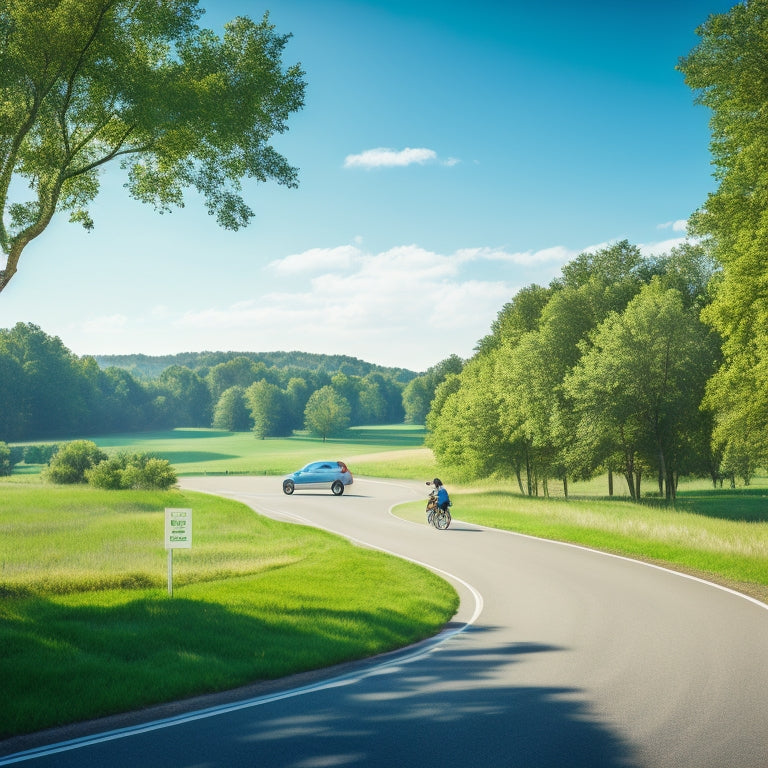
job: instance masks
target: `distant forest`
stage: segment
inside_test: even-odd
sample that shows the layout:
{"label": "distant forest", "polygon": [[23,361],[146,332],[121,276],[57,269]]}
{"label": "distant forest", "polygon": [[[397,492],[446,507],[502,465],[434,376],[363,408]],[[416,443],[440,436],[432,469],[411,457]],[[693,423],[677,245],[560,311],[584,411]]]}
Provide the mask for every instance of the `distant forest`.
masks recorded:
{"label": "distant forest", "polygon": [[159,377],[164,370],[175,365],[183,366],[198,372],[205,372],[216,365],[227,362],[237,357],[245,358],[253,362],[280,369],[293,368],[334,374],[340,372],[350,376],[364,376],[374,372],[383,374],[401,383],[406,384],[417,376],[417,373],[403,368],[384,367],[366,362],[357,358],[343,355],[329,355],[296,351],[280,351],[259,353],[230,351],[226,352],[202,351],[204,352],[185,352],[172,355],[152,356],[142,354],[120,355],[94,355],[95,359],[101,368],[115,367],[129,371],[138,379],[153,379]]}
{"label": "distant forest", "polygon": [[459,373],[464,362],[454,356],[420,375],[402,368],[387,368],[350,357],[294,352],[249,353],[229,352],[205,352],[156,357],[146,355],[77,357],[61,341],[32,324],[17,323],[12,329],[0,329],[0,443],[19,443],[115,433],[187,427],[210,427],[230,431],[253,431],[258,438],[288,436],[295,430],[309,429],[323,436],[340,433],[349,426],[424,422],[436,388],[449,373]]}

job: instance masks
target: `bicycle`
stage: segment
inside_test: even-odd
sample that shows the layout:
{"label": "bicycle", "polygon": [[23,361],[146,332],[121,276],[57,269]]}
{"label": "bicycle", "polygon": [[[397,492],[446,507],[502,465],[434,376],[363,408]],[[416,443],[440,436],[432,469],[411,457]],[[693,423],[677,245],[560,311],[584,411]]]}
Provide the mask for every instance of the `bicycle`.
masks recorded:
{"label": "bicycle", "polygon": [[[452,519],[449,510],[438,507],[437,500],[437,489],[433,488],[430,492],[426,506],[427,522],[438,530],[444,530],[449,527]],[[432,482],[427,482],[426,485],[432,485]]]}

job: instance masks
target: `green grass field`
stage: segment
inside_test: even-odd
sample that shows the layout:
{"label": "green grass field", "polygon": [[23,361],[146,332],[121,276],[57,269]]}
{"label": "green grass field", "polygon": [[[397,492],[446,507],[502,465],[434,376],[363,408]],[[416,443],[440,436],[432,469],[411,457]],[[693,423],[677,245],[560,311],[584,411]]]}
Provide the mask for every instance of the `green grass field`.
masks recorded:
{"label": "green grass field", "polygon": [[[360,549],[321,531],[269,521],[235,502],[174,490],[165,493],[100,491],[43,484],[38,467],[21,465],[0,483],[0,671],[7,694],[0,703],[0,737],[197,694],[371,655],[434,633],[456,610],[456,594],[447,584],[415,566]],[[768,478],[760,476],[747,488],[714,490],[706,480],[683,481],[674,507],[649,497],[639,504],[619,495],[608,499],[605,478],[570,485],[570,501],[564,501],[560,484],[549,482],[550,498],[522,496],[513,482],[492,482],[469,487],[451,486],[454,516],[461,520],[584,545],[658,563],[718,582],[768,602]],[[95,439],[105,450],[150,451],[169,459],[180,474],[228,473],[283,474],[319,457],[342,458],[357,475],[428,479],[438,472],[431,452],[423,446],[423,428],[383,427],[353,430],[342,440],[320,441],[301,434],[286,440],[257,440],[249,433],[183,430]],[[169,599],[166,590],[166,556],[162,539],[165,506],[195,507],[195,548],[177,551],[174,563],[175,595]],[[423,521],[423,502],[397,508],[404,517]]]}
{"label": "green grass field", "polygon": [[[399,425],[379,427],[351,428],[345,437],[323,440],[303,433],[287,438],[258,439],[248,432],[235,433],[198,429],[181,429],[154,433],[121,435],[93,439],[105,451],[118,450],[153,452],[171,462],[179,475],[216,474],[245,474],[278,475],[294,471],[310,461],[325,457],[347,461],[351,464],[365,464],[365,474],[372,474],[371,455],[394,454],[420,456],[420,461],[433,464],[431,453],[423,448],[424,427]],[[357,457],[363,457],[362,461],[356,461]]]}
{"label": "green grass field", "polygon": [[[0,483],[0,672],[4,694],[0,699],[0,738],[213,691],[374,655],[435,634],[456,611],[458,598],[453,588],[430,572],[399,559],[359,547],[319,530],[272,521],[233,501],[179,490],[164,492],[102,491],[86,487],[47,486],[40,484]],[[174,552],[174,597],[167,592],[167,558],[163,539],[165,507],[194,508],[194,548]]]}

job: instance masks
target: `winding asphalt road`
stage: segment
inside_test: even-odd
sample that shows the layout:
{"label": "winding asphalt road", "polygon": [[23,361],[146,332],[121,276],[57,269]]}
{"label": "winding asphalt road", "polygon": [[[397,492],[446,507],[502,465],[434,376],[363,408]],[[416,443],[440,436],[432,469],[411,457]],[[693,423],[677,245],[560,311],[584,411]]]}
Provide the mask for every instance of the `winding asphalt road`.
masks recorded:
{"label": "winding asphalt road", "polygon": [[487,529],[455,521],[445,533],[394,517],[389,510],[394,503],[426,496],[424,484],[360,479],[341,497],[307,491],[284,497],[277,478],[184,478],[183,486],[242,500],[264,515],[315,525],[430,566],[452,581],[463,603],[452,625],[435,641],[372,661],[239,700],[207,705],[127,727],[0,758],[0,765],[20,763],[46,767],[173,768],[322,768],[328,766],[519,768],[762,768],[768,767],[768,608],[758,602],[706,583],[646,565],[580,548]]}

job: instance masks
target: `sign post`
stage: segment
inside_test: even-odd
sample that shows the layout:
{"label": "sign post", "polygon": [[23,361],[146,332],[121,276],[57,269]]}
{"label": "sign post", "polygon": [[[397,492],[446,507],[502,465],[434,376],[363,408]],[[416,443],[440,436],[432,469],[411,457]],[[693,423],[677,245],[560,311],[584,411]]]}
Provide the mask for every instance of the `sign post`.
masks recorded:
{"label": "sign post", "polygon": [[165,508],[165,547],[168,551],[168,595],[173,596],[173,550],[177,548],[192,548],[192,510],[180,508]]}

